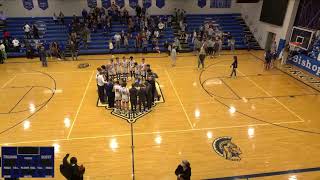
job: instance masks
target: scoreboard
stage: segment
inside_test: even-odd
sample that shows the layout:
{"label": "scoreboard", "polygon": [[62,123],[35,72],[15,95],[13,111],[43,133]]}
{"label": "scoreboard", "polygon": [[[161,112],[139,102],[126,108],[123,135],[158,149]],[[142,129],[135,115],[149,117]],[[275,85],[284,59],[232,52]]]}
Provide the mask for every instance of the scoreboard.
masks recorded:
{"label": "scoreboard", "polygon": [[54,178],[54,147],[2,147],[2,156],[1,160],[2,168],[2,177],[5,178]]}

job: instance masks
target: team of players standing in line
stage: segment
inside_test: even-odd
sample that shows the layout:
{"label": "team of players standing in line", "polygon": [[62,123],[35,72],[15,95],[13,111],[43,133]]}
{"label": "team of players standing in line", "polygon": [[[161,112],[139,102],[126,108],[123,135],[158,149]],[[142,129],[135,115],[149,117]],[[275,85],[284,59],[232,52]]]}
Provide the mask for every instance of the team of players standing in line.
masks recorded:
{"label": "team of players standing in line", "polygon": [[[111,58],[109,63],[98,68],[96,78],[97,82],[99,99],[102,104],[108,103],[108,108],[114,108],[116,112],[123,114],[128,115],[129,112],[133,112],[135,114],[142,113],[151,109],[154,104],[155,99],[160,98],[156,89],[156,83],[155,78],[157,78],[157,74],[152,71],[150,65],[145,63],[145,59],[143,58],[140,64],[134,60],[132,56],[127,60],[125,56],[120,60],[117,56],[115,59]],[[132,83],[130,90],[127,86],[129,79]],[[129,103],[131,107],[129,110]]]}

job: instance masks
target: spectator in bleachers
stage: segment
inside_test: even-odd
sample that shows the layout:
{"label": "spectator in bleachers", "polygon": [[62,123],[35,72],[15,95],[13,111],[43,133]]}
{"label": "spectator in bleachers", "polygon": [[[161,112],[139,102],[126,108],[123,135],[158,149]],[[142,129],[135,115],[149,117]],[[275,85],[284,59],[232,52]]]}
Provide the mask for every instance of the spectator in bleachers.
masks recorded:
{"label": "spectator in bleachers", "polygon": [[10,38],[10,33],[6,30],[4,30],[3,33],[3,39],[5,40]]}
{"label": "spectator in bleachers", "polygon": [[181,49],[181,45],[180,40],[176,37],[174,41],[173,46],[176,47],[177,52],[179,52]]}
{"label": "spectator in bleachers", "polygon": [[65,24],[64,14],[60,11],[59,16],[58,18],[61,23],[61,24]]}
{"label": "spectator in bleachers", "polygon": [[108,45],[109,49],[109,53],[111,53],[112,55],[114,47],[113,44],[112,40],[110,38]]}
{"label": "spectator in bleachers", "polygon": [[0,25],[5,25],[6,23],[6,17],[3,11],[0,11]]}
{"label": "spectator in bleachers", "polygon": [[20,50],[20,41],[16,38],[15,37],[12,41],[13,47],[15,52],[19,52]]}
{"label": "spectator in bleachers", "polygon": [[36,25],[34,24],[33,23],[32,28],[33,38],[35,39],[39,39],[40,38],[39,35],[39,31]]}
{"label": "spectator in bleachers", "polygon": [[142,10],[140,6],[137,4],[135,9],[136,13],[136,16],[141,17]]}
{"label": "spectator in bleachers", "polygon": [[142,40],[143,41],[142,46],[143,51],[146,53],[148,49],[148,41],[145,36]]}
{"label": "spectator in bleachers", "polygon": [[29,24],[27,23],[26,23],[23,28],[23,29],[25,33],[26,38],[31,38],[31,28]]}
{"label": "spectator in bleachers", "polygon": [[120,49],[121,39],[121,35],[118,33],[117,32],[114,36],[115,44],[116,49]]}
{"label": "spectator in bleachers", "polygon": [[58,18],[56,14],[57,13],[54,13],[52,18],[53,18],[54,23],[57,24],[58,24]]}
{"label": "spectator in bleachers", "polygon": [[59,48],[59,46],[57,42],[52,42],[50,48],[50,54],[51,58],[54,57],[58,58],[58,60],[61,60],[62,57],[59,51],[60,51]]}
{"label": "spectator in bleachers", "polygon": [[136,51],[140,50],[138,49],[141,48],[142,44],[142,39],[140,35],[140,33],[137,33],[136,37],[135,38],[135,45]]}
{"label": "spectator in bleachers", "polygon": [[125,35],[123,39],[124,42],[124,46],[128,51],[129,47],[129,42],[128,37],[129,39],[128,35]]}
{"label": "spectator in bleachers", "polygon": [[160,34],[158,30],[155,30],[154,32],[154,36],[155,38],[159,38],[160,36]]}
{"label": "spectator in bleachers", "polygon": [[88,17],[88,13],[86,9],[83,9],[82,12],[82,16],[85,22],[86,22],[86,20]]}
{"label": "spectator in bleachers", "polygon": [[158,28],[161,33],[164,29],[165,27],[165,25],[161,20],[158,24]]}
{"label": "spectator in bleachers", "polygon": [[230,40],[230,49],[233,54],[235,51],[235,39],[233,38],[231,39]]}

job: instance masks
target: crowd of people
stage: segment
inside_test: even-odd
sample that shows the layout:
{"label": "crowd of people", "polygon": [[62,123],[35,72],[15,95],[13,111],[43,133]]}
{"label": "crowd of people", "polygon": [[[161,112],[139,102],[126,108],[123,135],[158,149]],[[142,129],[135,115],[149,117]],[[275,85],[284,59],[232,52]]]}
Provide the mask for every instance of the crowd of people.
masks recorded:
{"label": "crowd of people", "polygon": [[[156,78],[158,78],[157,74],[153,72],[150,65],[146,63],[144,57],[141,61],[141,63],[136,62],[132,56],[128,59],[124,56],[121,61],[119,57],[109,59],[111,60],[107,65],[103,65],[97,69],[96,79],[97,83],[99,100],[101,104],[107,104],[108,108],[116,110],[115,112],[127,115],[130,113],[138,114],[150,111],[156,100],[158,100],[160,96],[156,88]],[[131,82],[131,86],[127,87],[129,82]]]}

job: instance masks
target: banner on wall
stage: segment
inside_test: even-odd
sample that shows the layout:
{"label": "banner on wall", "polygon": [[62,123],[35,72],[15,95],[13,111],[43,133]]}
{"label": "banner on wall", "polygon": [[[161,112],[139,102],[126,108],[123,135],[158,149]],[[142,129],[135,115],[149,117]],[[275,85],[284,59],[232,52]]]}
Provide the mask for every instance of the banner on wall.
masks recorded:
{"label": "banner on wall", "polygon": [[133,9],[135,9],[138,3],[138,0],[129,0],[129,6]]}
{"label": "banner on wall", "polygon": [[201,9],[202,8],[206,6],[206,0],[198,0],[198,5]]}
{"label": "banner on wall", "polygon": [[38,0],[38,4],[39,8],[43,9],[41,10],[46,10],[48,7],[48,0]]}
{"label": "banner on wall", "polygon": [[123,0],[115,0],[116,5],[117,5],[121,8],[123,8],[125,5],[125,1]]}
{"label": "banner on wall", "polygon": [[150,8],[152,4],[152,0],[143,0],[143,7],[146,8]]}
{"label": "banner on wall", "polygon": [[24,8],[28,10],[30,10],[34,8],[33,0],[22,0]]}
{"label": "banner on wall", "polygon": [[159,8],[163,8],[165,5],[165,0],[156,0],[156,6]]}
{"label": "banner on wall", "polygon": [[103,7],[107,9],[111,7],[111,0],[101,0],[102,4],[102,8]]}
{"label": "banner on wall", "polygon": [[97,7],[97,0],[87,0],[88,6],[88,7],[93,8]]}
{"label": "banner on wall", "polygon": [[230,0],[211,0],[210,3],[210,8],[231,8],[231,5],[232,1]]}

